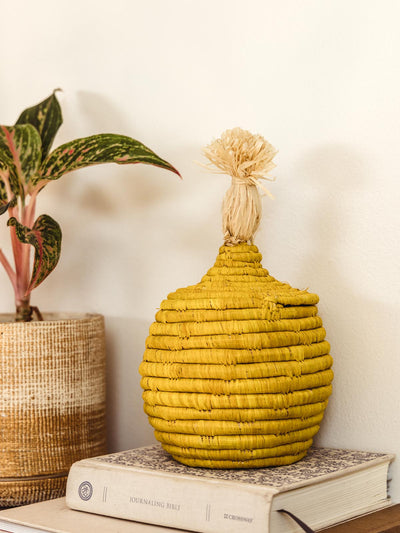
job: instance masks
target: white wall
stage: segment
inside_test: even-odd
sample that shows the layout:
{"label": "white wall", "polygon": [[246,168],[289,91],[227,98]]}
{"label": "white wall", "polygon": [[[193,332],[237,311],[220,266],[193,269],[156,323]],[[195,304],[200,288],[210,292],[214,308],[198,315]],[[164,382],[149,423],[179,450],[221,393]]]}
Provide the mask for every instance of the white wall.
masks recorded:
{"label": "white wall", "polygon": [[[154,440],[142,408],[138,371],[149,326],[162,299],[176,288],[197,282],[214,261],[221,241],[220,206],[229,178],[208,174],[193,162],[201,159],[201,147],[228,128],[239,126],[262,134],[279,150],[272,202],[265,198],[263,223],[255,241],[264,257],[264,265],[274,276],[300,288],[308,287],[321,296],[320,309],[335,360],[334,392],[318,438],[319,445],[400,452],[399,232],[400,152],[400,31],[400,3],[394,0],[201,0],[114,0],[110,2],[95,0],[1,1],[0,94],[0,123],[13,123],[22,109],[45,98],[55,87],[63,87],[61,98],[65,120],[56,144],[81,136],[108,131],[124,133],[138,138],[178,167],[185,180],[153,167],[104,166],[75,172],[48,186],[40,199],[39,210],[57,219],[64,230],[63,256],[54,274],[34,293],[34,303],[47,310],[99,311],[107,317],[109,372],[110,445],[113,450],[143,445]],[[12,310],[13,296],[5,275],[0,273],[0,311]],[[400,464],[395,465],[392,491],[395,501],[400,501]]]}

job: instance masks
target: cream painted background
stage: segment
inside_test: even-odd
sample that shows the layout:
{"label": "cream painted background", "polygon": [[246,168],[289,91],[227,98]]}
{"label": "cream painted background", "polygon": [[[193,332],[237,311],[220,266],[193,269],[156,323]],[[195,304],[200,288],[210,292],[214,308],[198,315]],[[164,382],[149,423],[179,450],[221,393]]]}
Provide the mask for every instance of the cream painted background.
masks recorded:
{"label": "cream painted background", "polygon": [[[149,167],[104,166],[73,173],[48,186],[38,207],[58,220],[64,231],[63,255],[58,268],[34,296],[34,303],[47,310],[96,311],[106,315],[109,364],[109,432],[112,451],[153,442],[152,432],[143,413],[138,372],[148,328],[162,299],[176,288],[197,282],[214,261],[221,241],[220,206],[229,178],[207,174],[193,162],[201,159],[201,147],[226,129],[237,125],[263,134],[278,149],[276,181],[270,188],[276,200],[264,199],[264,218],[256,240],[271,274],[300,288],[308,287],[321,296],[320,309],[335,358],[334,392],[318,440],[319,445],[400,452],[399,258],[400,101],[400,3],[395,0],[149,0],[142,2],[135,0],[35,0],[1,1],[0,122],[13,123],[22,109],[43,99],[56,87],[63,87],[61,98],[65,121],[56,143],[102,131],[119,132],[135,136],[177,166],[184,176],[183,182],[168,172]],[[13,298],[5,275],[0,272],[0,311],[12,310]],[[400,502],[400,462],[393,470],[392,496]]]}

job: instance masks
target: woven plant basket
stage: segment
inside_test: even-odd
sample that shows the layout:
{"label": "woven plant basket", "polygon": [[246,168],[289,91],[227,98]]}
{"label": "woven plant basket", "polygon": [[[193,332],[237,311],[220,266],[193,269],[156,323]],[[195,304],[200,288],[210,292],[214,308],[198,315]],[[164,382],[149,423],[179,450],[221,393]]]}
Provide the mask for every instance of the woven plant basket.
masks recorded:
{"label": "woven plant basket", "polygon": [[104,320],[102,315],[70,315],[69,316],[45,315],[45,321],[35,322],[12,322],[14,317],[0,314],[0,507],[17,506],[63,496],[69,469],[73,462],[83,458],[106,453],[105,416],[105,345]]}
{"label": "woven plant basket", "polygon": [[144,408],[155,431],[155,436],[175,459],[190,466],[217,468],[249,468],[291,464],[305,456],[318,430],[331,392],[332,362],[322,323],[317,310],[318,296],[275,280],[261,265],[262,256],[251,242],[260,219],[257,187],[260,171],[251,152],[252,142],[256,145],[253,153],[264,155],[261,167],[269,171],[274,150],[267,142],[240,129],[225,133],[205,154],[225,172],[227,159],[235,161],[228,169],[234,180],[224,205],[224,222],[225,244],[221,247],[215,264],[197,285],[177,290],[162,302],[146,343],[146,349],[141,367]]}

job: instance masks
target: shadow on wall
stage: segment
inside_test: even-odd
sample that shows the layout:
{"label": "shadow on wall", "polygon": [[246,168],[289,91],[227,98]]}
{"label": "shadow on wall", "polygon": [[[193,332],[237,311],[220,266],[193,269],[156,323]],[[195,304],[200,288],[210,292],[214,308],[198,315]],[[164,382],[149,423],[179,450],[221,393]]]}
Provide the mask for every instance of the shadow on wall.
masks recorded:
{"label": "shadow on wall", "polygon": [[113,104],[111,100],[102,94],[88,91],[77,91],[77,103],[79,110],[79,114],[85,124],[86,129],[93,130],[93,132],[106,130],[112,133],[120,133],[135,136],[131,133],[134,126],[126,119],[127,113],[123,114],[121,109]]}
{"label": "shadow on wall", "polygon": [[[300,172],[304,174],[305,191],[312,191],[314,198],[308,204],[316,207],[309,212],[309,228],[305,228],[310,246],[298,266],[304,273],[299,277],[310,280],[311,288],[322,297],[319,307],[332,349],[335,375],[332,397],[316,444],[329,446],[380,450],[388,446],[381,438],[390,423],[400,428],[400,413],[387,413],[387,406],[398,404],[398,391],[392,384],[400,381],[400,366],[395,362],[396,350],[390,350],[397,334],[396,313],[395,304],[373,300],[361,283],[354,282],[354,273],[345,269],[350,263],[356,271],[361,272],[369,258],[364,254],[363,242],[358,242],[352,237],[357,211],[357,196],[362,198],[364,189],[368,189],[370,179],[369,172],[361,158],[344,146],[322,148],[305,159],[300,167]],[[108,430],[110,451],[122,450],[155,442],[152,429],[143,410],[142,392],[138,370],[142,358],[151,321],[129,318],[106,317],[108,360]]]}
{"label": "shadow on wall", "polygon": [[340,294],[348,294],[348,290],[343,260],[349,258],[357,261],[362,250],[363,243],[352,242],[351,232],[357,216],[357,200],[368,187],[368,182],[370,178],[368,168],[362,155],[353,153],[347,145],[328,145],[310,153],[295,166],[300,176],[297,180],[304,184],[305,194],[309,195],[308,205],[313,206],[306,215],[304,229],[307,236],[308,250],[308,256],[304,255],[303,265],[299,264],[299,269],[306,273],[304,278],[309,279],[314,283],[319,281],[321,286],[331,297]]}
{"label": "shadow on wall", "polygon": [[[92,210],[108,216],[117,214],[125,209],[141,207],[163,201],[166,196],[175,193],[171,188],[171,182],[179,183],[180,179],[168,171],[140,163],[136,165],[129,165],[103,164],[78,171],[80,177],[85,181],[85,185],[72,187],[66,178],[58,184],[59,192],[62,196],[64,202],[69,203],[78,209]],[[63,142],[76,138],[101,133],[113,133],[130,136],[145,144],[163,158],[174,164],[174,154],[168,153],[162,153],[157,142],[157,131],[152,132],[151,139],[143,138],[143,131],[148,131],[148,123],[139,128],[129,118],[129,114],[101,94],[83,91],[78,91],[76,97],[77,101],[73,107],[70,101],[62,104],[67,108],[64,113],[65,122],[62,130]],[[158,137],[163,133],[158,132]]]}
{"label": "shadow on wall", "polygon": [[[382,449],[382,434],[385,430],[385,414],[388,406],[396,402],[396,392],[390,385],[393,381],[393,373],[390,369],[393,352],[390,348],[396,337],[396,306],[383,294],[379,301],[370,298],[366,284],[368,277],[362,277],[374,259],[371,255],[371,248],[366,245],[371,235],[376,235],[376,230],[365,233],[365,229],[374,223],[373,212],[369,211],[368,194],[372,178],[367,155],[356,153],[348,145],[324,146],[309,154],[298,166],[301,179],[313,194],[311,205],[317,206],[310,213],[306,230],[309,241],[312,245],[299,268],[303,270],[302,278],[310,279],[312,287],[320,296],[319,310],[324,322],[334,361],[333,393],[317,441],[321,445]],[[359,239],[359,223],[364,231],[363,239]],[[383,426],[378,429],[377,418]],[[365,218],[369,213],[368,226]],[[395,371],[400,379],[400,371]]]}
{"label": "shadow on wall", "polygon": [[[184,145],[179,147],[180,158],[170,154],[159,153],[178,167],[184,177],[183,181],[171,172],[148,165],[125,165],[107,164],[79,170],[56,183],[50,184],[40,211],[52,213],[53,206],[66,206],[55,217],[63,229],[63,248],[60,263],[54,276],[48,280],[48,292],[62,308],[76,309],[76,294],[85,295],[99,312],[107,313],[100,306],[108,307],[110,314],[123,315],[128,301],[152,302],[147,298],[153,291],[161,296],[166,294],[179,265],[183,284],[197,282],[204,273],[208,264],[201,268],[203,257],[211,257],[210,262],[214,259],[222,242],[220,208],[225,187],[224,181],[206,173],[192,162],[200,156],[200,147]],[[82,108],[83,127],[68,138],[109,130],[133,133],[127,126],[126,116],[106,98],[92,93],[78,93],[78,102],[74,104],[74,110]],[[61,291],[60,278],[73,280],[74,293]],[[216,191],[223,187],[223,193],[210,196],[210,186]],[[46,293],[42,293],[43,302],[47,304]]]}
{"label": "shadow on wall", "polygon": [[152,429],[143,410],[142,391],[140,384],[139,366],[142,360],[145,347],[145,340],[148,335],[150,324],[145,321],[133,318],[111,317],[106,317],[107,361],[107,422],[108,448],[109,452],[119,451],[134,448],[155,442]]}

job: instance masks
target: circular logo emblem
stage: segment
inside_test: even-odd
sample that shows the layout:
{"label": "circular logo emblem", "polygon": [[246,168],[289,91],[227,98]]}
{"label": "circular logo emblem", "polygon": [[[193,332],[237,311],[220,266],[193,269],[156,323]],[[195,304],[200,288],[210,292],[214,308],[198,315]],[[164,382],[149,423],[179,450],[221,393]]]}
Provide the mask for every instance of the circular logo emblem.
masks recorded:
{"label": "circular logo emblem", "polygon": [[93,488],[91,483],[87,481],[84,481],[79,485],[78,492],[80,498],[85,501],[89,500],[92,496],[93,492]]}

